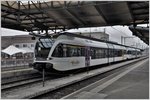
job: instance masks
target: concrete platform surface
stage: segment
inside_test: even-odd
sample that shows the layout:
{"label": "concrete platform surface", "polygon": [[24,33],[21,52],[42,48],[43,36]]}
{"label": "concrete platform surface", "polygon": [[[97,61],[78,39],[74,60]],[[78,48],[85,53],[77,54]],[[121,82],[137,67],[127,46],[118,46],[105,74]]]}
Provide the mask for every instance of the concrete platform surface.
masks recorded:
{"label": "concrete platform surface", "polygon": [[63,99],[148,99],[149,97],[149,59],[145,59],[147,60],[139,61],[138,63],[134,64],[127,69],[123,71],[119,72],[118,73],[118,74],[115,73],[109,76],[104,79],[98,81],[92,84],[77,91],[67,96],[63,97]]}

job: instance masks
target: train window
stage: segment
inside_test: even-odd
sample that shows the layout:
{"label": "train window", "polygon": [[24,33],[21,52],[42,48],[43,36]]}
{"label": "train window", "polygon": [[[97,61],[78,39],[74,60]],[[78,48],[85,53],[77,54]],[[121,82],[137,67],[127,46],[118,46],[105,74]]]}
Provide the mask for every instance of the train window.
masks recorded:
{"label": "train window", "polygon": [[70,51],[72,58],[74,56],[78,56],[77,47],[73,46],[71,48],[71,53]]}
{"label": "train window", "polygon": [[73,57],[84,56],[85,54],[84,55],[85,52],[83,47],[79,46],[71,45],[67,45],[67,52],[66,50],[67,54],[67,57]]}
{"label": "train window", "polygon": [[[85,56],[85,48],[81,46],[66,44],[61,44],[57,45],[57,46],[54,51],[52,55],[54,57],[74,57]],[[108,56],[108,50],[103,48],[99,48],[91,47],[90,50],[91,59],[96,59],[109,57]],[[113,50],[114,49],[110,50],[110,54],[109,54],[112,58],[113,55],[112,52],[113,54]]]}
{"label": "train window", "polygon": [[36,43],[35,50],[35,57],[37,58],[41,57],[39,58],[47,58],[50,50],[54,42],[53,42],[48,38],[40,38],[38,42]]}
{"label": "train window", "polygon": [[131,50],[129,50],[128,49],[127,54],[131,54]]}
{"label": "train window", "polygon": [[114,57],[114,50],[112,49],[110,49],[108,50],[109,54],[108,52],[109,56],[110,57]]}
{"label": "train window", "polygon": [[132,53],[132,55],[136,55],[136,50],[133,50]]}
{"label": "train window", "polygon": [[133,55],[137,55],[137,51],[135,50],[129,50],[128,49],[127,54]]}
{"label": "train window", "polygon": [[63,51],[63,44],[58,44],[55,49],[52,55],[54,57],[63,57],[64,52]]}
{"label": "train window", "polygon": [[84,55],[85,51],[84,52],[85,49],[83,47],[75,45],[64,44],[61,44],[57,45],[57,46],[54,51],[52,55],[54,57],[73,57],[84,56],[85,54]]}
{"label": "train window", "polygon": [[117,57],[118,55],[118,50],[116,49],[114,49],[114,57]]}
{"label": "train window", "polygon": [[118,56],[122,56],[123,51],[122,50],[118,50]]}
{"label": "train window", "polygon": [[91,53],[91,59],[95,59],[96,57],[96,50],[93,48],[90,49],[91,51],[90,55]]}
{"label": "train window", "polygon": [[139,51],[137,51],[137,55],[141,55],[143,54]]}
{"label": "train window", "polygon": [[91,59],[96,59],[103,58],[107,57],[107,49],[101,48],[97,48],[91,47]]}
{"label": "train window", "polygon": [[85,56],[85,48],[83,46],[81,49],[81,56]]}
{"label": "train window", "polygon": [[128,53],[126,52],[128,51],[124,50],[124,55]]}
{"label": "train window", "polygon": [[43,39],[44,38],[40,39],[39,40],[41,44],[42,44],[44,48],[47,48],[52,47],[53,43],[53,41],[47,38]]}
{"label": "train window", "polygon": [[116,49],[114,49],[114,57],[118,57],[122,56],[126,54],[126,50]]}

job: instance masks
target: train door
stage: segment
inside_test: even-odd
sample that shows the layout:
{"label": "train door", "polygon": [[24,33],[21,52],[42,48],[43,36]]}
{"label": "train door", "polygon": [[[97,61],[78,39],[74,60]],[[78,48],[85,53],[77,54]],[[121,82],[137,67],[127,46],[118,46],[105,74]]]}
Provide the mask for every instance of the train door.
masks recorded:
{"label": "train door", "polygon": [[90,65],[90,47],[85,47],[85,67],[89,67]]}
{"label": "train door", "polygon": [[113,58],[113,62],[115,62],[115,53],[114,55],[115,49],[113,44],[112,47],[113,45],[112,54]]}
{"label": "train door", "polygon": [[107,51],[106,55],[107,59],[107,63],[109,63],[109,48],[108,43],[106,43],[107,47]]}
{"label": "train door", "polygon": [[114,57],[114,48],[113,44],[111,44],[107,43],[108,49],[108,63],[114,62],[115,58]]}

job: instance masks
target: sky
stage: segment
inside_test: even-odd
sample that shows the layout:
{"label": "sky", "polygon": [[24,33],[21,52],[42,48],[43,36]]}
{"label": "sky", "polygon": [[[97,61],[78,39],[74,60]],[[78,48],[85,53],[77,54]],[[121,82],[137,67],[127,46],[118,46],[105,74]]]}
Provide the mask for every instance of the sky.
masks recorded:
{"label": "sky", "polygon": [[125,45],[132,46],[140,48],[143,48],[149,45],[146,44],[141,40],[137,37],[132,35],[132,33],[129,29],[128,26],[109,26],[107,27],[103,27],[87,28],[81,28],[83,29],[79,28],[78,30],[76,29],[69,30],[68,32],[90,32],[95,31],[104,32],[104,28],[105,29],[105,33],[108,34],[109,34],[109,40],[112,41],[117,42],[121,44],[121,36],[124,37],[129,37],[125,39]]}
{"label": "sky", "polygon": [[[147,47],[147,45],[137,37],[133,36],[131,31],[129,30],[128,26],[110,26],[106,27],[98,27],[90,28],[86,28],[72,29],[67,32],[83,32],[81,33],[88,32],[104,32],[104,28],[105,29],[105,33],[108,34],[109,34],[109,40],[112,41],[117,42],[121,44],[121,36],[126,37],[127,37],[129,38],[126,38],[125,43],[125,45],[138,47],[139,48],[143,48]],[[28,35],[29,32],[19,31],[10,29],[2,28],[1,27],[1,32],[2,34],[0,35],[4,36],[8,36],[21,35]]]}

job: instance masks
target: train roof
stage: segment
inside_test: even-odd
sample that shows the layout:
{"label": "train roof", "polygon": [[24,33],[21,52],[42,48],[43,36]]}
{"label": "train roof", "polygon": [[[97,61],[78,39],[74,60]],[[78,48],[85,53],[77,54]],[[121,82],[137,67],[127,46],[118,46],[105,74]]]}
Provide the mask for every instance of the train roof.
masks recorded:
{"label": "train roof", "polygon": [[[31,35],[38,37],[44,37],[42,38],[48,37],[52,38],[52,37],[56,38],[62,35],[67,35],[68,36],[82,38],[92,40],[101,42],[108,43],[116,45],[118,45],[131,48],[138,49],[139,49],[139,48],[128,46],[120,44],[115,42],[102,40],[95,38],[85,36],[77,34],[66,32],[62,32],[64,33],[61,33],[53,35],[46,34],[46,35],[37,34],[33,33],[28,33]],[[140,48],[140,50],[141,50],[141,49]]]}
{"label": "train roof", "polygon": [[61,33],[55,36],[57,37],[61,35],[65,35],[75,37],[87,39],[96,41],[108,43],[122,46],[127,47],[138,49],[139,49],[139,48],[128,46],[120,44],[115,42],[102,40],[95,38],[85,36],[77,34],[67,32]]}

